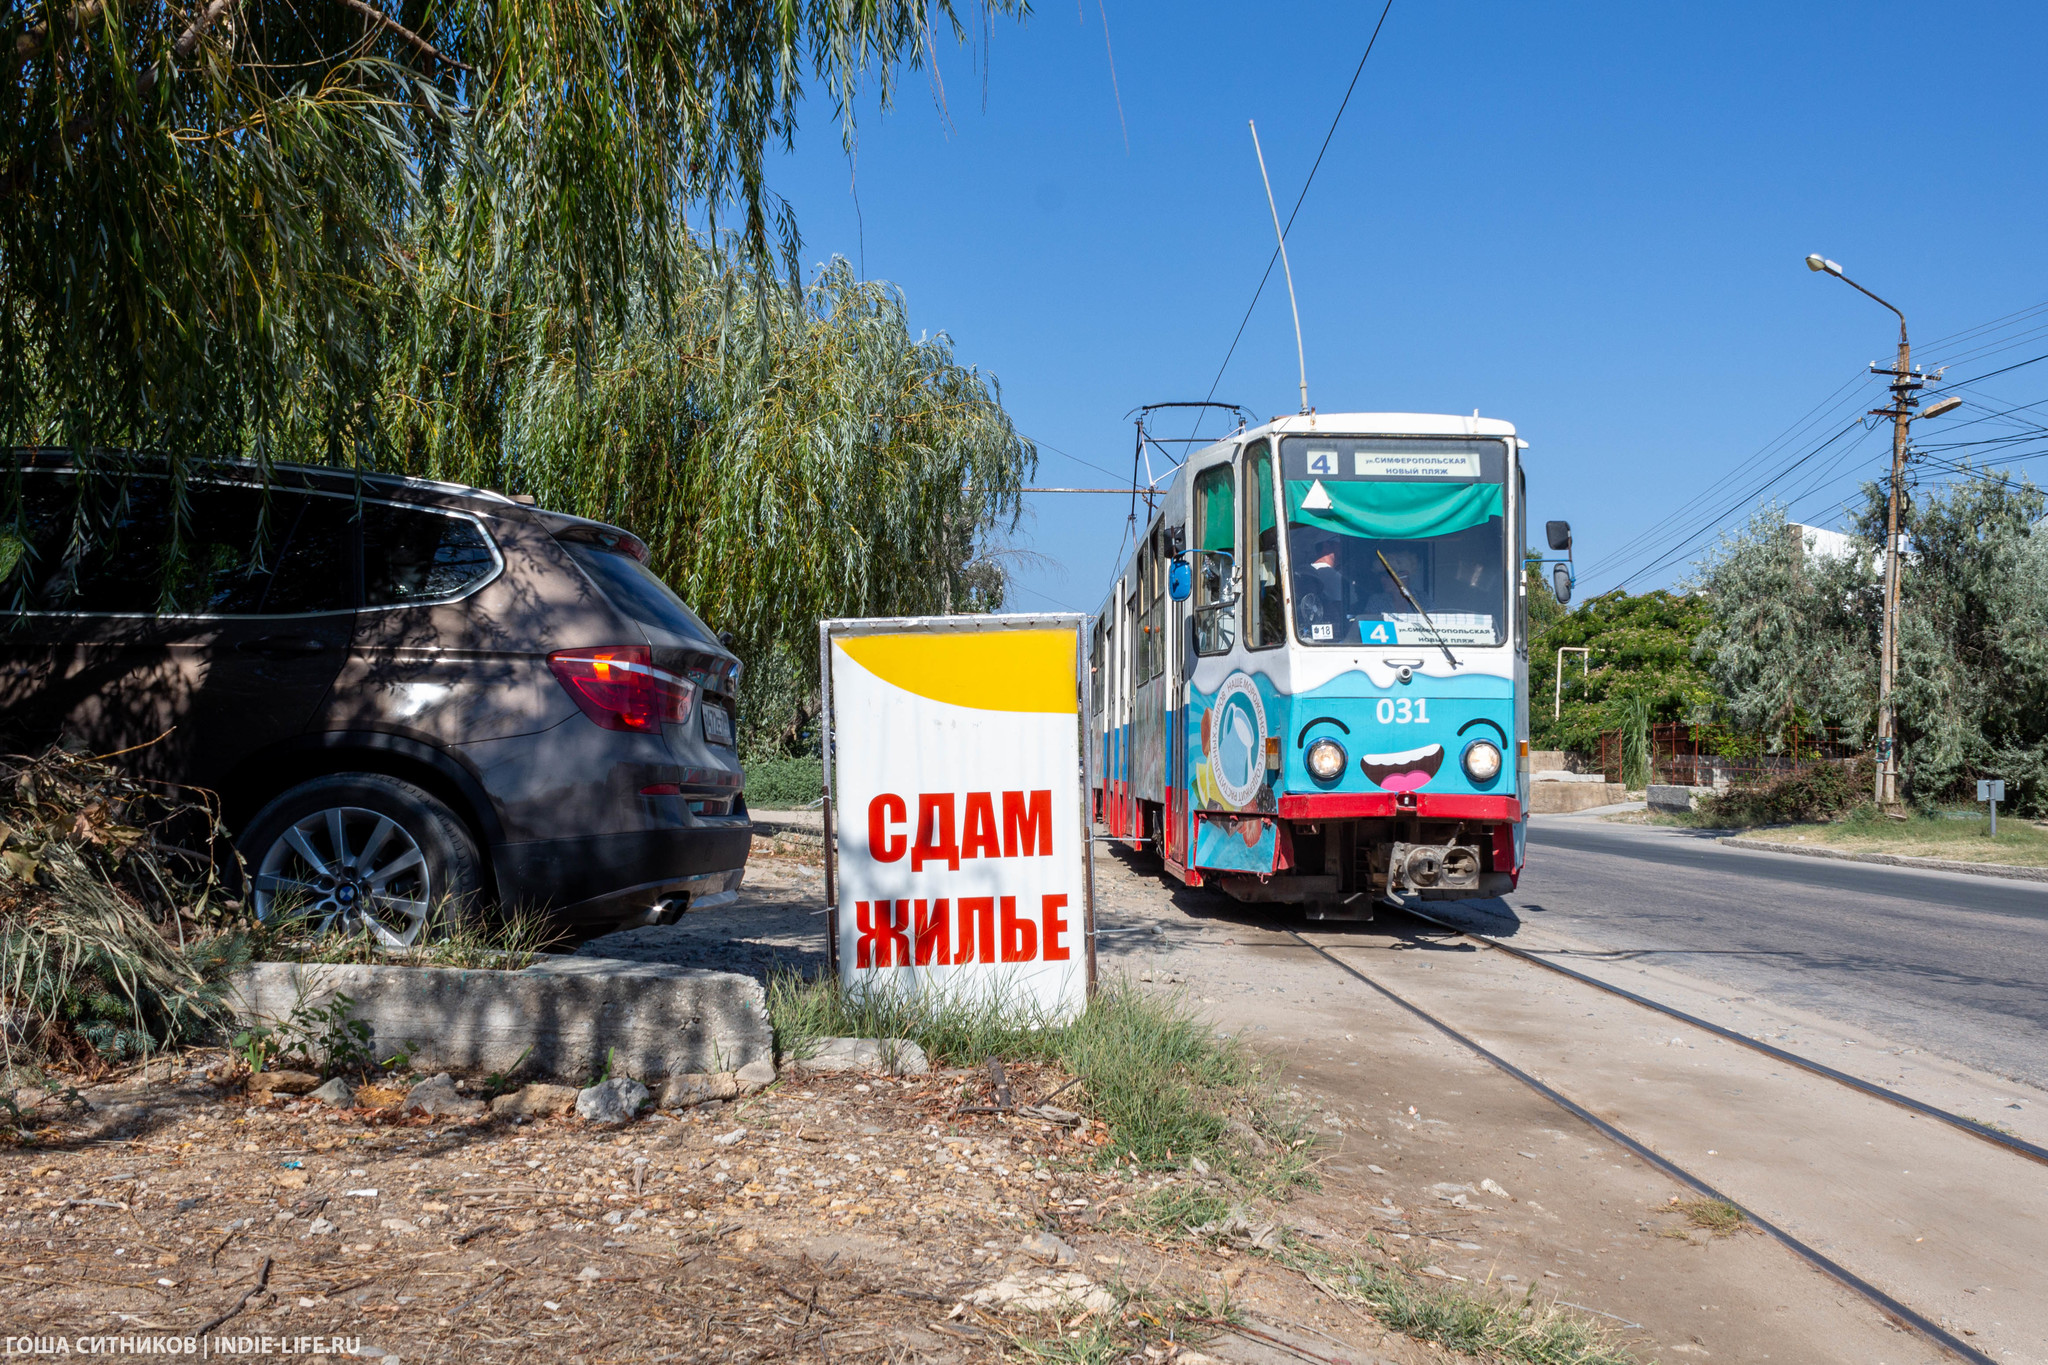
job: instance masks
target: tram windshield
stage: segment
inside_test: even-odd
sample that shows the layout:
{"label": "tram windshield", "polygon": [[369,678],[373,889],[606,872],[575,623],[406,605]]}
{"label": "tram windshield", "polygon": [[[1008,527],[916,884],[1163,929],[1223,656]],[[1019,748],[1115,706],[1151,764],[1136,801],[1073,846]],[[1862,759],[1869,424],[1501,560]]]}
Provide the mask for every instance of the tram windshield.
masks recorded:
{"label": "tram windshield", "polygon": [[1401,645],[1496,645],[1505,641],[1509,619],[1505,444],[1494,440],[1287,437],[1280,444],[1296,638],[1312,646]]}

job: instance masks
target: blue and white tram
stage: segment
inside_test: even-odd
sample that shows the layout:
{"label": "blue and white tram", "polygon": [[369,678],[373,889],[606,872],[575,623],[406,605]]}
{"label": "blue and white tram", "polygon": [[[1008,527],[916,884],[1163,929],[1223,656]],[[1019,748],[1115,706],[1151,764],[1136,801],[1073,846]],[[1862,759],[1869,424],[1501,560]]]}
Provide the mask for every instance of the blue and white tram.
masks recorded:
{"label": "blue and white tram", "polygon": [[1095,815],[1110,835],[1158,849],[1169,873],[1191,885],[1209,884],[1241,900],[1301,904],[1315,918],[1368,918],[1376,897],[1460,898],[1503,894],[1515,885],[1523,860],[1528,802],[1528,676],[1524,484],[1514,426],[1487,418],[1385,413],[1286,417],[1228,437],[1185,460],[1094,620],[1091,708]]}

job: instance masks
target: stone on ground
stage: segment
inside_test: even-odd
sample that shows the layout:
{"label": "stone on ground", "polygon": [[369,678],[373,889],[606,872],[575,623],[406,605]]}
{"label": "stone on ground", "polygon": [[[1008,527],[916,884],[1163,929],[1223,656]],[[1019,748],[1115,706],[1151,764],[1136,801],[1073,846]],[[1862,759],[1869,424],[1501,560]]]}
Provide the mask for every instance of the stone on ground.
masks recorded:
{"label": "stone on ground", "polygon": [[1070,1265],[1079,1263],[1080,1253],[1076,1248],[1049,1232],[1040,1230],[1027,1235],[1020,1244],[1020,1250],[1040,1261],[1058,1265]]}
{"label": "stone on ground", "polygon": [[742,1066],[735,1074],[735,1078],[742,1092],[750,1094],[773,1083],[776,1078],[776,1070],[772,1061],[765,1058],[759,1058]]}
{"label": "stone on ground", "polygon": [[672,1076],[664,1084],[660,1100],[661,1107],[671,1109],[692,1107],[714,1100],[730,1100],[740,1096],[741,1088],[736,1073],[694,1073]]}
{"label": "stone on ground", "polygon": [[296,1095],[308,1093],[320,1084],[319,1075],[300,1071],[280,1070],[255,1073],[248,1078],[247,1088],[252,1092],[267,1092]]}
{"label": "stone on ground", "polygon": [[589,1121],[603,1123],[624,1123],[635,1117],[641,1105],[649,1099],[650,1093],[643,1084],[630,1078],[616,1077],[578,1092],[575,1104],[576,1114]]}
{"label": "stone on ground", "polygon": [[470,1116],[484,1113],[485,1107],[482,1102],[462,1096],[455,1088],[452,1078],[448,1073],[442,1073],[428,1080],[418,1083],[408,1091],[402,1107],[404,1112],[443,1116]]}
{"label": "stone on ground", "polygon": [[575,1107],[578,1095],[576,1087],[541,1083],[532,1083],[493,1099],[490,1103],[491,1113],[503,1117],[538,1117],[565,1114]]}
{"label": "stone on ground", "polygon": [[806,1072],[870,1072],[901,1075],[927,1075],[931,1069],[925,1053],[916,1042],[903,1039],[873,1039],[836,1037],[817,1040],[811,1055],[793,1063],[795,1067]]}
{"label": "stone on ground", "polygon": [[336,1077],[310,1092],[307,1098],[332,1107],[346,1109],[355,1106],[355,1090],[342,1078]]}
{"label": "stone on ground", "polygon": [[1108,1314],[1117,1308],[1116,1300],[1109,1292],[1079,1272],[1032,1268],[1017,1271],[968,1295],[967,1301],[977,1306],[1012,1309],[1029,1313],[1058,1313],[1063,1315],[1082,1310]]}

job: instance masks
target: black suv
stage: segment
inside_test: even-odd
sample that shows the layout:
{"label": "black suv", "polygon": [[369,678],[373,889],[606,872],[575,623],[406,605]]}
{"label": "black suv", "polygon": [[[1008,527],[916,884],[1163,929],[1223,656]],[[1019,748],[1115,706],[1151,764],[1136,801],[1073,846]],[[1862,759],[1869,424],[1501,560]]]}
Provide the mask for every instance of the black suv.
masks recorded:
{"label": "black suv", "polygon": [[[253,875],[259,913],[288,902],[337,926],[362,926],[394,946],[416,942],[450,903],[540,908],[582,925],[660,922],[737,897],[751,834],[732,728],[738,659],[647,566],[648,547],[629,532],[471,487],[311,467],[273,466],[267,485],[254,467],[219,465],[176,488],[160,463],[81,469],[60,451],[14,451],[6,477],[20,479],[23,517],[0,528],[0,732],[17,749],[59,740],[158,778],[216,792]],[[182,496],[189,510],[177,534],[171,507]]]}

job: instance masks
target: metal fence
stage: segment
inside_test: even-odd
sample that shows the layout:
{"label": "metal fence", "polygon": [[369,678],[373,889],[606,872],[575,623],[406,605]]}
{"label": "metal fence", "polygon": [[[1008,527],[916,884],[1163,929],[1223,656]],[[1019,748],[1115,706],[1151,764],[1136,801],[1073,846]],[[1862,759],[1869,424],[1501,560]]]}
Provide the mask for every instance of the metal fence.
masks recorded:
{"label": "metal fence", "polygon": [[[1840,730],[1831,726],[1789,733],[1774,745],[1761,736],[1736,732],[1725,726],[1661,723],[1649,727],[1650,782],[1660,784],[1733,787],[1755,786],[1784,774],[1827,763],[1844,762],[1865,751],[1848,742]],[[1600,734],[1598,759],[1608,782],[1623,781],[1624,733],[1618,729]]]}

